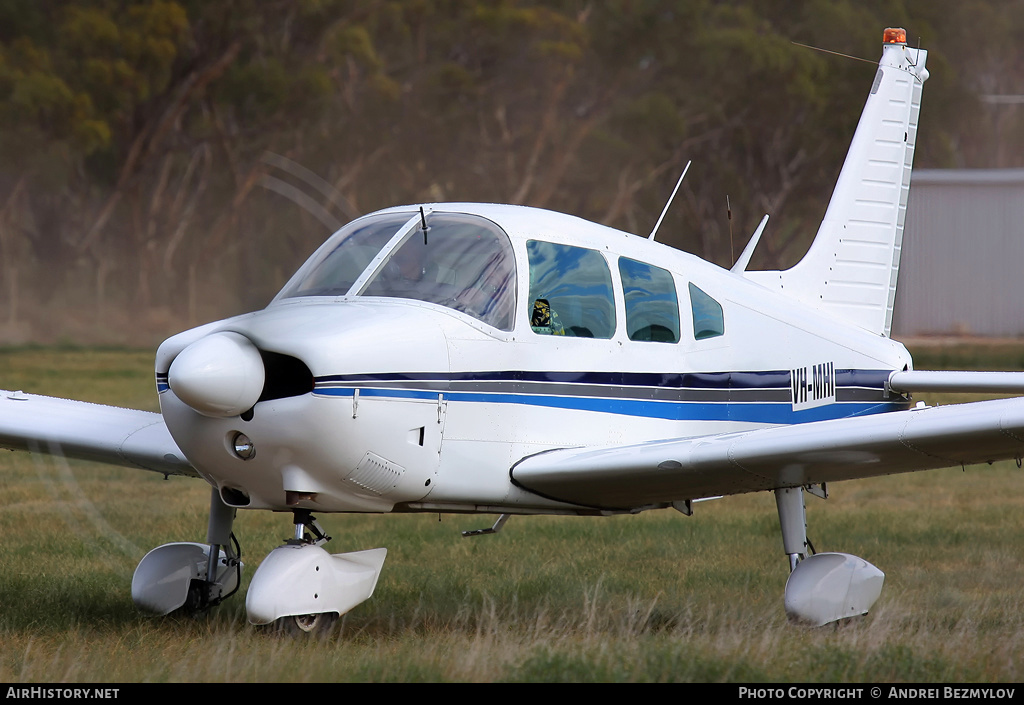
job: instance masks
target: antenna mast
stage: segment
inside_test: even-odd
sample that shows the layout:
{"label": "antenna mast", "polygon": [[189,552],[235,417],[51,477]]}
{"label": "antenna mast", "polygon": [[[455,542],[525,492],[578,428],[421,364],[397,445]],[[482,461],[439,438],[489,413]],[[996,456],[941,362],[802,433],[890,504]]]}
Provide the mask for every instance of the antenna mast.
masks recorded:
{"label": "antenna mast", "polygon": [[655,235],[661,224],[684,178],[693,160],[689,160],[686,165],[656,224],[648,237],[649,240],[654,240]]}
{"label": "antenna mast", "polygon": [[731,211],[731,207],[728,194],[727,197],[727,217],[729,224],[730,253],[730,261],[734,260],[733,239],[732,215]]}

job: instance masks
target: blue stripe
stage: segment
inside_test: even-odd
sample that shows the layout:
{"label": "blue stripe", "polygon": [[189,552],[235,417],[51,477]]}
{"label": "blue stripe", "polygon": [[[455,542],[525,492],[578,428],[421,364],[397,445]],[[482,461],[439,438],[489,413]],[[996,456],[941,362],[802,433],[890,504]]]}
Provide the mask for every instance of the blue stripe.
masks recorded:
{"label": "blue stripe", "polygon": [[[637,417],[676,420],[734,421],[757,423],[792,424],[894,411],[907,407],[905,402],[867,403],[839,403],[795,411],[790,403],[731,403],[675,402],[589,397],[458,392],[446,392],[442,396],[450,401],[465,402],[513,404],[598,412]],[[359,396],[406,399],[437,400],[440,395],[436,392],[395,389],[359,388]],[[355,388],[328,387],[315,389],[314,396],[352,397]]]}

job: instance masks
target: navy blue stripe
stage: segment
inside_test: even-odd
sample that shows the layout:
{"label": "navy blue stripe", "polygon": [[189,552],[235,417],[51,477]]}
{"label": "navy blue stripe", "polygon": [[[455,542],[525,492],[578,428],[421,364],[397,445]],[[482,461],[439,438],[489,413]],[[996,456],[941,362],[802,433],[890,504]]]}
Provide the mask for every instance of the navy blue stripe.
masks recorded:
{"label": "navy blue stripe", "polygon": [[[373,374],[331,375],[316,377],[316,384],[333,383],[353,384],[371,382],[431,381],[436,382],[511,381],[678,388],[708,388],[712,389],[731,388],[790,388],[792,375],[789,370],[779,371],[749,371],[693,373],[570,372],[546,371],[512,371],[387,373]],[[844,369],[835,371],[836,387],[864,387],[884,389],[891,370],[860,370]]]}

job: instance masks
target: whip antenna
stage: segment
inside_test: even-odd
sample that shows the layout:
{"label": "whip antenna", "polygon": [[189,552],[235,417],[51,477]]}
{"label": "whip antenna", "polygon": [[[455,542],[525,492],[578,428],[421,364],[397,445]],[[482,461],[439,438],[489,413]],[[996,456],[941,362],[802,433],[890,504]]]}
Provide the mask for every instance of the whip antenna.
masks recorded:
{"label": "whip antenna", "polygon": [[731,211],[731,207],[728,194],[727,197],[727,217],[729,224],[730,253],[730,261],[734,261],[733,236],[732,215]]}

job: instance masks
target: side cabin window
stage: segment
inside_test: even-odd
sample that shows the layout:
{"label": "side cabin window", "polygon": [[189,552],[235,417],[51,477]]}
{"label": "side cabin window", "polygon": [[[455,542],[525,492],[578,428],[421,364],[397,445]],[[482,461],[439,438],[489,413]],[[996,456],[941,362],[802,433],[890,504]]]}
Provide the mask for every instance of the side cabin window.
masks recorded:
{"label": "side cabin window", "polygon": [[482,217],[468,214],[434,212],[427,216],[427,232],[417,227],[390,253],[386,261],[360,291],[359,295],[403,298],[439,304],[470,315],[501,330],[512,330],[516,295],[516,272],[513,252],[507,235],[496,224]]}
{"label": "side cabin window", "polygon": [[697,341],[723,335],[725,331],[723,311],[722,306],[715,300],[691,282],[688,286],[691,304],[694,336]]}
{"label": "side cabin window", "polygon": [[614,335],[616,323],[612,283],[609,269],[603,256],[597,251],[571,246],[531,240],[527,244],[530,272],[530,289],[527,304],[532,329],[539,334],[609,339]]}
{"label": "side cabin window", "polygon": [[622,257],[617,261],[623,286],[628,339],[636,341],[647,341],[676,343],[680,340],[678,300],[672,275],[666,270],[638,261]]}

